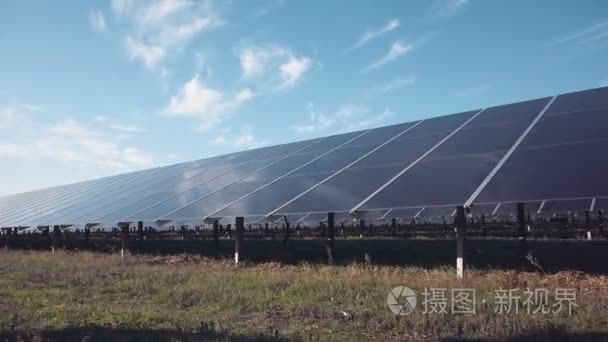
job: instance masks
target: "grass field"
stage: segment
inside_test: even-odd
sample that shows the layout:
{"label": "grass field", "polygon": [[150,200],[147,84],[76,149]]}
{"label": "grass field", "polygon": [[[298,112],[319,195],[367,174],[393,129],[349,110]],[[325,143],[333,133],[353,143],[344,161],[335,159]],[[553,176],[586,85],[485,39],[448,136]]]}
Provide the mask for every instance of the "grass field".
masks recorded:
{"label": "grass field", "polygon": [[[595,340],[608,338],[608,276],[597,276],[574,272],[564,272],[548,275],[540,273],[498,270],[492,271],[467,270],[463,281],[456,280],[453,268],[425,268],[356,264],[333,266],[307,264],[287,265],[276,263],[247,264],[237,267],[229,261],[207,259],[191,255],[167,256],[129,256],[123,259],[114,254],[57,251],[54,255],[48,252],[8,251],[0,254],[0,337],[31,336],[42,333],[60,334],[75,330],[94,331],[100,336],[109,331],[121,331],[124,336],[135,333],[139,337],[157,334],[195,333],[187,336],[216,336],[220,339],[243,337],[270,338],[274,336],[307,340],[358,340],[432,339],[456,337],[553,340],[564,337]],[[558,314],[528,314],[521,304],[518,313],[498,314],[490,302],[499,288],[505,289],[548,288],[553,303],[553,290],[557,288],[573,288],[577,290],[576,307],[570,316],[564,310]],[[424,288],[474,288],[476,292],[476,314],[426,314],[422,312],[421,295]],[[418,293],[418,306],[410,315],[396,316],[387,308],[386,299],[390,289],[399,285],[406,285]],[[490,300],[485,304],[481,303],[482,297]]]}

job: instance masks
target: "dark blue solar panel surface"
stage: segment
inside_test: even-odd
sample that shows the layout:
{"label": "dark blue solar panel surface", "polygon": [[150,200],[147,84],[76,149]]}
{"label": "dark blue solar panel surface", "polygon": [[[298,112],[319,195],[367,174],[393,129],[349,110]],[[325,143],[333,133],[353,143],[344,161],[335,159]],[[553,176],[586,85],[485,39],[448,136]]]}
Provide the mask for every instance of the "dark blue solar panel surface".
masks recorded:
{"label": "dark blue solar panel surface", "polygon": [[[246,198],[233,205],[240,206],[239,202],[248,203],[248,198],[255,198],[267,194],[276,194],[273,189],[282,185],[278,190],[279,194],[287,190],[283,184],[286,180],[293,181],[303,180],[307,185],[310,180],[312,175],[315,180],[321,175],[327,176],[330,172],[315,172],[311,175],[307,174],[300,174],[296,176],[297,172],[292,172],[289,177],[285,177],[288,173],[282,175],[285,179],[276,178],[270,181],[256,181],[256,185],[249,182],[245,182],[240,186],[215,194],[215,196],[209,200],[197,202],[179,211],[166,216],[168,218],[174,217],[178,218],[191,217],[204,217],[211,214],[215,215],[214,211],[218,210],[245,195],[269,183],[267,188],[260,189]],[[349,145],[351,140],[363,136],[368,133],[362,132],[354,132],[331,137],[303,151],[309,158],[297,161],[301,163],[289,171],[296,171],[300,167],[304,168],[315,163],[315,159],[319,160],[329,158],[341,148]],[[271,206],[277,203],[275,198],[271,197],[265,197],[260,200],[264,202],[265,206]],[[259,213],[253,212],[249,215],[258,215]],[[296,187],[290,183],[287,187]],[[224,215],[218,213],[219,217]]]}
{"label": "dark blue solar panel surface", "polygon": [[381,208],[456,205],[462,205],[496,165],[548,102],[549,98],[487,109],[407,172],[369,201],[361,208]]}
{"label": "dark blue solar panel surface", "polygon": [[83,208],[90,203],[94,203],[97,198],[102,198],[113,191],[119,191],[134,184],[138,184],[143,181],[146,181],[157,175],[165,170],[161,169],[134,174],[129,177],[125,177],[113,182],[107,183],[102,186],[101,185],[87,191],[71,197],[66,201],[61,202],[61,204],[53,207],[42,213],[22,218],[21,223],[30,223],[36,225],[47,223],[52,224],[61,224],[56,219],[64,215]]}
{"label": "dark blue solar panel surface", "polygon": [[107,178],[91,182],[76,190],[68,193],[65,193],[60,190],[54,195],[56,199],[40,201],[33,205],[27,207],[22,211],[6,218],[13,223],[29,223],[29,221],[52,214],[57,210],[64,208],[84,197],[89,196],[95,196],[110,187],[123,184],[127,182],[152,172],[158,171],[153,169],[122,175]]}
{"label": "dark blue solar panel surface", "polygon": [[[444,217],[451,221],[455,205],[462,205],[486,179],[490,180],[474,200],[471,215],[490,214],[500,205],[492,217],[512,219],[516,202],[526,202],[526,211],[535,213],[543,202],[543,215],[580,215],[591,207],[592,198],[597,197],[594,210],[608,210],[608,178],[604,175],[608,164],[603,156],[608,148],[608,87],[557,96],[547,110],[509,157],[504,156],[550,100],[546,98],[490,108],[466,123],[458,133],[454,131],[479,111],[474,111],[396,125],[245,151],[174,165],[0,197],[0,226],[105,223],[112,225],[119,221],[190,220],[197,222],[210,215],[226,222],[237,216],[247,216],[246,223],[266,223],[268,214],[287,215],[290,222],[318,222],[326,220],[327,211],[336,212],[336,222],[352,222],[352,218],[385,223],[392,217],[410,221],[417,213],[416,221],[441,223]],[[354,217],[348,212],[360,202],[361,206]],[[449,136],[449,138],[432,150],[437,143]],[[403,170],[403,174],[388,183]]]}
{"label": "dark blue solar panel surface", "polygon": [[[178,194],[189,190],[205,182],[216,178],[244,164],[242,163],[234,164],[243,160],[242,158],[233,158],[222,160],[215,158],[205,162],[204,165],[184,172],[179,173],[175,176],[161,179],[154,186],[145,188],[142,192],[139,186],[139,191],[119,200],[118,199],[85,214],[80,216],[71,218],[73,223],[94,222],[110,222],[122,219]],[[281,155],[280,151],[284,153],[307,146],[319,140],[306,141],[283,145],[269,152],[263,150],[264,154],[257,153],[250,155],[254,158],[261,155],[265,158],[274,157]],[[224,166],[217,166],[224,164]]]}
{"label": "dark blue solar panel surface", "polygon": [[[159,219],[194,202],[206,197],[225,188],[249,175],[257,173],[266,168],[280,162],[284,158],[301,151],[305,153],[309,149],[321,152],[333,143],[340,143],[340,137],[331,137],[318,141],[314,141],[284,145],[265,155],[223,175],[203,184],[171,197],[142,211],[133,214],[125,219],[126,221],[149,220]],[[349,137],[350,133],[342,136],[344,138]],[[204,216],[196,216],[200,218],[204,218]]]}
{"label": "dark blue solar panel surface", "polygon": [[608,209],[608,198],[597,198],[596,201],[594,211],[602,210],[603,211],[607,211]]}
{"label": "dark blue solar panel surface", "polygon": [[436,118],[424,121],[399,137],[376,151],[333,178],[324,183],[279,211],[280,213],[303,212],[312,212],[328,210],[333,211],[347,211],[351,209],[367,196],[397,174],[405,167],[423,154],[442,139],[472,116],[476,112],[469,112]]}
{"label": "dark blue solar panel surface", "polygon": [[[337,171],[404,130],[412,124],[401,124],[387,127],[367,132],[356,132],[359,134],[343,136],[342,144],[354,137],[358,138],[344,144],[330,153],[323,156],[321,152],[328,152],[324,150],[315,150],[319,153],[307,153],[308,158],[301,158],[297,156],[290,157],[254,175],[244,179],[217,193],[180,210],[166,217],[187,218],[204,217],[225,206],[269,182],[293,170],[290,176],[294,176],[333,172]],[[275,199],[262,199],[269,202]]]}
{"label": "dark blue solar panel surface", "polygon": [[476,200],[480,202],[494,202],[588,197],[608,195],[608,178],[604,175],[608,164],[603,155],[608,148],[608,135],[605,130],[608,125],[608,87],[581,93],[560,95],[510,158],[490,182]]}

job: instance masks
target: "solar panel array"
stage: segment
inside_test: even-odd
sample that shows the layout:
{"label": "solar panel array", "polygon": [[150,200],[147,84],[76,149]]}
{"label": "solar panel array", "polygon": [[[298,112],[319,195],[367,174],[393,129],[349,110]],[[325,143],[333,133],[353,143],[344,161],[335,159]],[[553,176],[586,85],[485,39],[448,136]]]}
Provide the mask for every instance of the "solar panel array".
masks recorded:
{"label": "solar panel array", "polygon": [[604,210],[608,208],[608,185],[606,153],[608,146],[608,87],[605,87],[411,122],[240,152],[189,162],[8,196],[0,197],[0,227],[26,227],[94,224],[105,227],[115,226],[119,223],[143,221],[149,224],[202,224],[207,219],[219,219],[227,223],[237,216],[244,216],[247,223],[263,222],[285,216],[289,222],[299,223],[324,221],[328,212],[335,212],[338,221],[346,221],[354,217],[380,221],[390,219],[438,221],[452,217],[456,205],[467,205],[474,213],[505,217],[514,214],[515,202],[524,202],[528,211],[539,214]]}

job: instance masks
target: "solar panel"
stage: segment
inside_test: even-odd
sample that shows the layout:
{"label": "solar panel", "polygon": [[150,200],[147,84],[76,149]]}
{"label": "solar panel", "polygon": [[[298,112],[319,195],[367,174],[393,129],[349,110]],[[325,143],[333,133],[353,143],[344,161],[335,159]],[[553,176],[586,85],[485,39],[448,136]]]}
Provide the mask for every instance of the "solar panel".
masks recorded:
{"label": "solar panel", "polygon": [[548,98],[486,109],[458,132],[439,146],[426,157],[362,206],[363,209],[376,208],[410,207],[450,205],[455,206],[464,203],[548,102]]}
{"label": "solar panel", "polygon": [[[284,146],[258,159],[213,179],[213,181],[202,184],[176,195],[139,212],[135,213],[123,220],[128,221],[151,220],[161,219],[166,215],[228,187],[232,184],[252,175],[260,172],[277,163],[284,162],[286,158],[302,151],[303,150],[308,152],[308,147],[313,155],[322,153],[327,149],[331,148],[332,144],[340,141],[339,137],[332,137],[327,139],[316,141],[312,141]],[[178,216],[171,216],[175,218],[185,218]],[[206,216],[197,216],[197,218],[203,218]],[[306,158],[312,158],[312,156],[306,156]]]}
{"label": "solar panel", "polygon": [[[275,181],[280,177],[289,173],[291,180],[300,175],[305,176],[311,174],[327,174],[337,171],[367,152],[411,125],[412,124],[403,124],[383,128],[366,133],[361,131],[355,139],[336,148],[326,155],[321,155],[322,150],[318,150],[311,153],[296,155],[288,158],[253,175],[231,185],[227,188],[168,215],[164,219],[177,218],[188,218],[205,217],[212,214],[235,201],[261,187]],[[352,139],[353,135],[343,136]]]}
{"label": "solar panel", "polygon": [[0,197],[0,227],[96,223],[114,225],[118,222],[148,221],[171,225],[181,221],[202,224],[206,218],[218,218],[224,223],[234,221],[235,216],[244,216],[249,224],[289,222],[293,224],[323,222],[330,211],[336,213],[336,222],[354,223],[358,220],[387,223],[392,217],[404,222],[412,221],[438,223],[452,220],[456,205],[471,205],[471,216],[511,220],[515,218],[516,202],[525,202],[525,211],[533,215],[583,215],[586,210],[608,210],[608,179],[604,173],[607,165],[603,153],[608,147],[608,87],[605,87],[412,122],[228,154],[200,160]]}
{"label": "solar panel", "polygon": [[608,180],[604,171],[608,165],[605,158],[600,154],[608,148],[608,136],[605,128],[608,124],[608,87],[589,91],[562,95],[558,96],[554,102],[518,148],[480,194],[476,201],[489,202],[518,201],[586,197],[603,196],[608,195]]}
{"label": "solar panel", "polygon": [[27,206],[21,211],[6,217],[7,222],[19,224],[27,224],[32,221],[52,214],[58,210],[68,207],[83,198],[95,196],[110,188],[120,186],[133,180],[156,171],[156,169],[121,175],[107,178],[92,182],[73,192],[66,193],[60,190],[53,194],[54,200],[37,201],[36,206]]}
{"label": "solar panel", "polygon": [[329,180],[319,185],[306,194],[278,210],[278,213],[311,212],[326,211],[349,211],[368,195],[385,183],[391,178],[472,116],[476,112],[469,112],[425,120],[412,128],[368,156],[334,176]]}

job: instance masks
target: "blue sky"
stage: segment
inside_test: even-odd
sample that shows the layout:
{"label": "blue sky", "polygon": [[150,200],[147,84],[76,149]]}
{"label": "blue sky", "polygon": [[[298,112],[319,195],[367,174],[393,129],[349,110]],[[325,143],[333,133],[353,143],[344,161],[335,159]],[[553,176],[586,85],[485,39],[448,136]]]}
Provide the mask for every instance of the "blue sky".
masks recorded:
{"label": "blue sky", "polygon": [[467,0],[391,1],[296,1],[292,0],[228,1],[167,0],[57,1],[3,0],[0,9],[0,195],[251,148],[467,110],[608,84],[608,1],[491,1]]}

